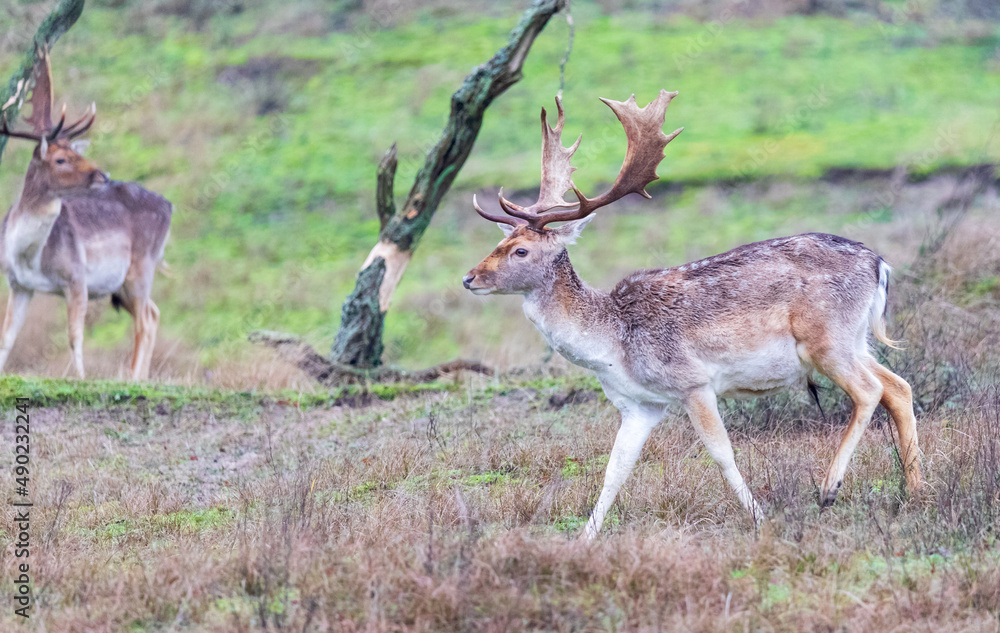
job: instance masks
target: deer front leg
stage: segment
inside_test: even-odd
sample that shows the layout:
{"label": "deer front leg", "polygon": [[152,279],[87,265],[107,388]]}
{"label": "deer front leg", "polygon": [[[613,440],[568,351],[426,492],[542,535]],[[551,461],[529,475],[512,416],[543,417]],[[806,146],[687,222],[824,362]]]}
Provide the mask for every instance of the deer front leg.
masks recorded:
{"label": "deer front leg", "polygon": [[765,515],[755,500],[737,467],[731,443],[717,407],[717,396],[710,388],[703,388],[690,394],[686,400],[685,407],[699,437],[706,447],[714,461],[719,465],[725,478],[735,491],[742,505],[751,515],[756,522],[760,523]]}
{"label": "deer front leg", "polygon": [[599,533],[606,515],[624,482],[631,472],[652,429],[659,423],[663,416],[663,407],[649,407],[638,405],[619,406],[622,417],[622,422],[609,458],[602,490],[598,500],[587,523],[582,538],[590,541]]}
{"label": "deer front leg", "polygon": [[71,354],[71,362],[75,367],[79,379],[85,379],[83,360],[83,341],[86,313],[88,301],[87,287],[74,285],[69,288],[66,292],[68,320],[69,339]]}
{"label": "deer front leg", "polygon": [[6,308],[5,316],[0,337],[0,372],[4,367],[10,352],[23,325],[29,303],[33,295],[32,291],[11,287]]}

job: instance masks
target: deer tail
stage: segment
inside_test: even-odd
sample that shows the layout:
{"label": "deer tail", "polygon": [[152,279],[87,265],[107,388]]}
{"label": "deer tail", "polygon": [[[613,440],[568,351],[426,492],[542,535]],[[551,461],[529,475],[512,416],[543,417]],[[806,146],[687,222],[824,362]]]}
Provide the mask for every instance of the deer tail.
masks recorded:
{"label": "deer tail", "polygon": [[889,338],[886,332],[886,318],[890,277],[892,270],[891,266],[879,256],[878,265],[878,285],[869,309],[869,325],[876,339],[893,349],[902,349],[901,342]]}

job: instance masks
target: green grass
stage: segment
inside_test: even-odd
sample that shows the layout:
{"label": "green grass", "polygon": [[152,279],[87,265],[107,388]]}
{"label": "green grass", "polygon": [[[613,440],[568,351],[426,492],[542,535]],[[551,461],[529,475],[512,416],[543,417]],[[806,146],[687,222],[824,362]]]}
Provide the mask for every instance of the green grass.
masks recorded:
{"label": "green grass", "polygon": [[223,410],[232,414],[258,413],[264,403],[279,403],[306,410],[333,406],[342,398],[365,393],[381,400],[391,400],[403,394],[455,390],[455,384],[436,382],[420,384],[380,384],[339,386],[329,391],[297,392],[289,390],[275,391],[239,391],[170,385],[158,383],[130,383],[105,380],[80,381],[6,375],[0,377],[0,409],[12,409],[19,398],[30,398],[30,407],[53,407],[67,405],[83,407],[133,406],[156,407],[164,404],[171,411],[187,405],[198,409]]}
{"label": "green grass", "polygon": [[[297,332],[326,347],[333,340],[340,304],[378,231],[372,202],[375,164],[391,142],[400,143],[397,196],[404,196],[428,146],[436,140],[449,108],[449,97],[467,72],[501,46],[517,17],[425,16],[391,30],[358,28],[321,34],[275,33],[265,26],[276,3],[254,2],[241,15],[213,17],[200,32],[180,18],[91,6],[53,53],[57,99],[69,101],[72,113],[93,99],[102,106],[91,155],[117,178],[134,179],[167,195],[177,207],[167,256],[175,277],[158,280],[154,293],[164,315],[164,334],[200,351],[200,361],[211,367],[245,346],[246,333],[262,327]],[[583,132],[575,179],[586,192],[615,177],[624,147],[622,130],[598,97],[651,99],[661,87],[681,92],[668,113],[667,128],[685,126],[659,171],[664,180],[697,183],[760,177],[814,178],[831,168],[886,168],[907,164],[915,172],[1000,159],[1000,140],[992,133],[1000,116],[1000,33],[964,36],[959,24],[951,35],[919,25],[883,26],[868,18],[789,17],[768,21],[734,21],[715,29],[680,16],[600,15],[586,3],[577,16],[576,41],[566,73],[567,143]],[[542,33],[526,62],[524,79],[490,106],[478,143],[401,286],[386,325],[387,360],[413,367],[468,353],[470,343],[452,334],[470,312],[452,307],[460,276],[486,253],[496,238],[495,230],[469,216],[468,191],[501,184],[513,190],[537,186],[538,108],[551,106],[567,36],[567,26],[558,18]],[[649,217],[623,216],[601,222],[602,240],[585,238],[577,259],[587,278],[604,283],[628,267],[672,264],[753,238],[770,237],[800,217],[808,229],[836,230],[852,218],[834,218],[805,196],[775,209],[737,198],[703,231],[705,204],[694,187],[675,199],[660,199],[644,208],[651,214],[669,211],[669,232],[644,230]],[[0,174],[4,204],[12,202],[20,184],[29,148],[12,142]],[[272,77],[256,82],[219,80],[226,68],[263,58],[284,60]],[[122,315],[102,318],[87,339],[100,346],[124,345],[130,321]],[[485,303],[478,339],[495,344],[501,336],[502,308]],[[273,100],[284,109],[258,117],[262,102]],[[9,72],[14,57],[0,59],[0,74]]]}
{"label": "green grass", "polygon": [[[363,385],[343,385],[328,389],[317,387],[312,391],[274,390],[239,390],[173,385],[153,382],[141,383],[106,380],[72,380],[13,375],[2,375],[0,379],[0,410],[14,409],[18,398],[29,398],[29,407],[55,407],[68,406],[76,408],[136,407],[157,408],[162,412],[188,407],[198,410],[222,412],[236,416],[259,415],[264,404],[279,404],[294,407],[304,411],[330,408],[353,396],[368,395],[375,401],[388,402],[400,397],[435,393],[458,392],[464,387],[459,383],[442,380],[424,383],[371,383]],[[470,401],[487,404],[495,397],[520,392],[535,393],[545,397],[553,394],[583,390],[600,393],[600,387],[595,378],[589,375],[571,374],[559,377],[527,378],[505,377],[497,379],[468,394]],[[497,474],[488,472],[475,475],[485,481]],[[112,429],[105,429],[105,434],[118,434]]]}
{"label": "green grass", "polygon": [[196,533],[206,530],[224,528],[232,523],[234,516],[232,511],[224,507],[216,507],[206,509],[182,510],[162,516],[155,517],[152,522],[155,526],[175,532],[186,533]]}

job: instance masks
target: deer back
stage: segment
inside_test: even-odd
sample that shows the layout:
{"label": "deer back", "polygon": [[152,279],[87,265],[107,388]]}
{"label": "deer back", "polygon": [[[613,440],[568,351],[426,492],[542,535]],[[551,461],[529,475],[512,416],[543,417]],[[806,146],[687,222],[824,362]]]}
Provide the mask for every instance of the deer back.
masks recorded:
{"label": "deer back", "polygon": [[736,365],[773,341],[825,336],[832,343],[844,340],[853,341],[866,326],[872,298],[878,286],[881,257],[857,242],[831,235],[814,233],[753,243],[716,256],[667,269],[639,271],[620,281],[611,293],[611,313],[617,318],[625,364],[636,380],[644,384],[695,385],[706,366]]}
{"label": "deer back", "polygon": [[168,235],[172,213],[172,204],[159,194],[152,192],[133,182],[111,181],[104,187],[98,190],[65,196],[63,200],[63,213],[71,225],[78,241],[84,244],[104,244],[110,239],[128,243],[132,257],[145,257],[157,262],[161,260]]}

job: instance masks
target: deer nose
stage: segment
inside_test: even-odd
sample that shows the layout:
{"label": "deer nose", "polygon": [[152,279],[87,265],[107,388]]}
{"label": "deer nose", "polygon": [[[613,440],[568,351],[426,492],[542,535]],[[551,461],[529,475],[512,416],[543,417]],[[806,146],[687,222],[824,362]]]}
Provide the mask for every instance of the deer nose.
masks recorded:
{"label": "deer nose", "polygon": [[471,289],[471,282],[475,279],[475,275],[470,273],[463,278],[463,286],[467,289]]}

